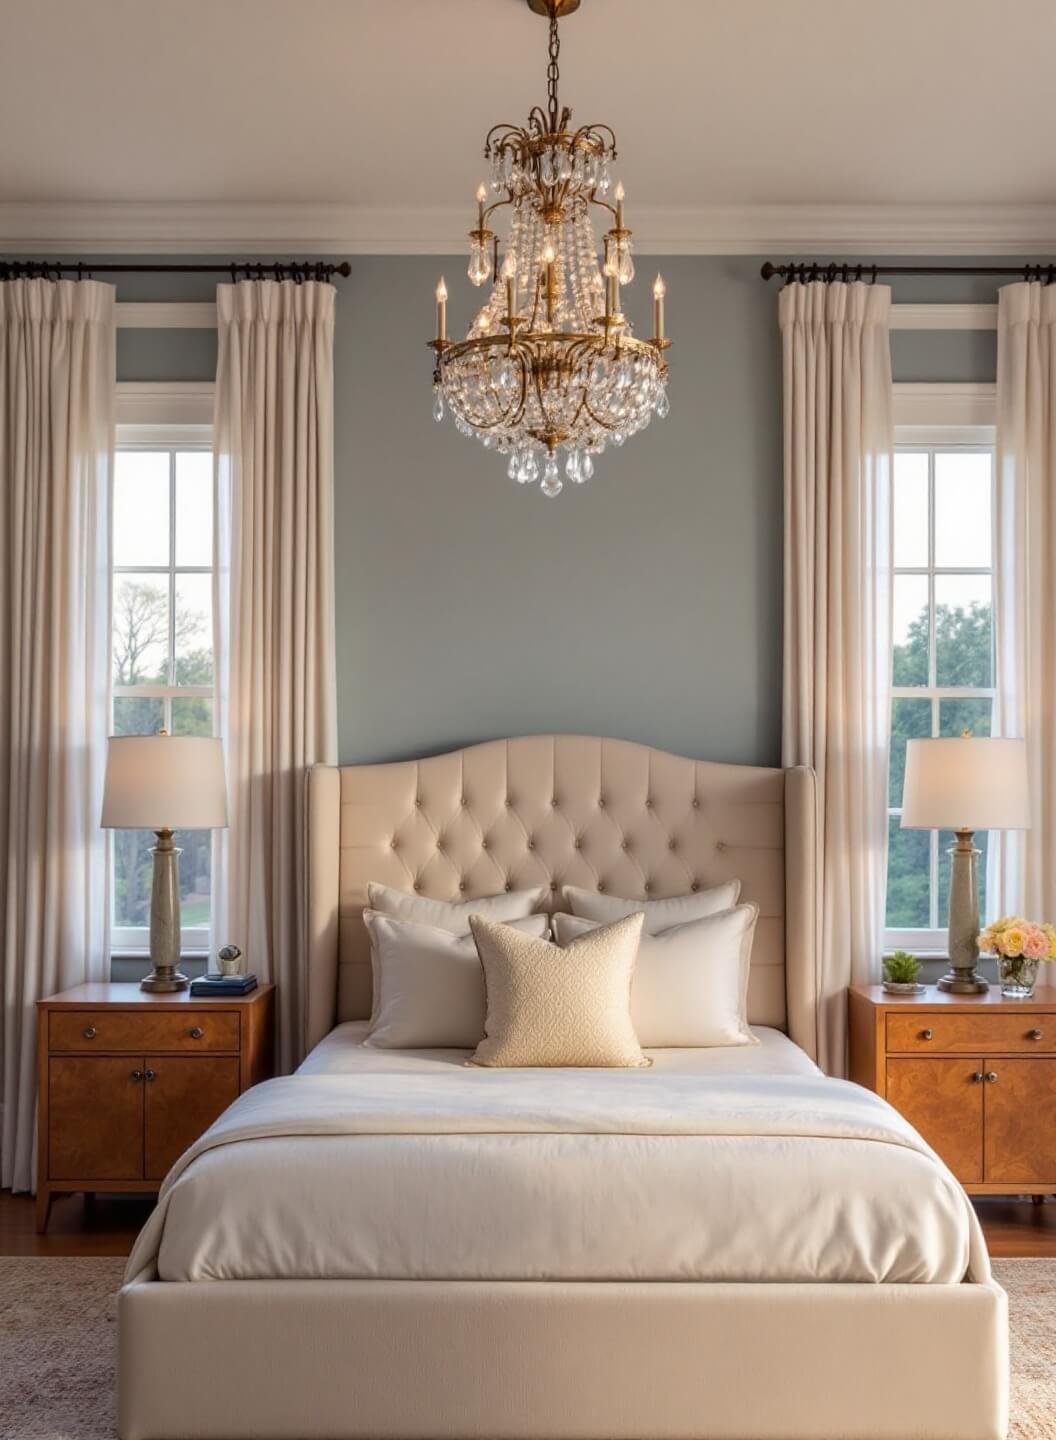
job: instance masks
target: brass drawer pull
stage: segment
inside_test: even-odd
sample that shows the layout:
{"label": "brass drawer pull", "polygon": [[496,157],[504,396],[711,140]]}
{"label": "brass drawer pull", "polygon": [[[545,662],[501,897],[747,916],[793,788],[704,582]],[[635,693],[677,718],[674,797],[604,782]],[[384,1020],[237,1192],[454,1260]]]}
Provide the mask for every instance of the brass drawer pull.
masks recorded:
{"label": "brass drawer pull", "polygon": [[145,1077],[147,1081],[151,1082],[157,1079],[156,1073],[151,1069],[147,1069],[145,1073]]}
{"label": "brass drawer pull", "polygon": [[203,1038],[204,1030],[199,1026],[195,1026],[190,1031],[190,1037],[195,1040]]}
{"label": "brass drawer pull", "polygon": [[139,1082],[143,1080],[143,1071],[139,1069],[135,1069],[131,1071],[130,1077],[134,1082]]}
{"label": "brass drawer pull", "polygon": [[96,1027],[89,1025],[83,1029],[83,1037],[88,1040],[92,1040],[96,1037],[97,1033]]}
{"label": "brass drawer pull", "polygon": [[983,1072],[973,1072],[970,1078],[973,1083],[982,1083],[986,1078]]}
{"label": "brass drawer pull", "polygon": [[929,1028],[926,1028],[921,1031],[921,1039],[928,1041],[932,1040],[934,1038],[933,1034],[933,1030]]}
{"label": "brass drawer pull", "polygon": [[1043,1034],[1042,1030],[1038,1028],[1029,1030],[1027,1038],[1031,1040],[1038,1041],[1043,1038]]}
{"label": "brass drawer pull", "polygon": [[995,1083],[998,1079],[998,1074],[992,1070],[987,1073],[985,1078],[988,1083]]}

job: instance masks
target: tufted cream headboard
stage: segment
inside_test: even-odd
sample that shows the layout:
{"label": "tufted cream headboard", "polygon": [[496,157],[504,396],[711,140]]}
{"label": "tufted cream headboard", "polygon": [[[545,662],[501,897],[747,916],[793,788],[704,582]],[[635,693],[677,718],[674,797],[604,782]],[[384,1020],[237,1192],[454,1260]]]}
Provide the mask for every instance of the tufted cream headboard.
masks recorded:
{"label": "tufted cream headboard", "polygon": [[813,772],[697,762],[628,742],[573,736],[536,736],[486,743],[419,761],[343,768],[315,767],[308,779],[309,909],[307,1047],[315,1045],[337,1021],[368,1017],[372,1006],[369,947],[361,916],[369,880],[452,901],[545,884],[556,907],[565,883],[631,898],[658,899],[739,877],[743,898],[760,904],[749,991],[750,1021],[785,1028],[797,1043],[816,1059],[815,917],[814,868],[816,808]]}

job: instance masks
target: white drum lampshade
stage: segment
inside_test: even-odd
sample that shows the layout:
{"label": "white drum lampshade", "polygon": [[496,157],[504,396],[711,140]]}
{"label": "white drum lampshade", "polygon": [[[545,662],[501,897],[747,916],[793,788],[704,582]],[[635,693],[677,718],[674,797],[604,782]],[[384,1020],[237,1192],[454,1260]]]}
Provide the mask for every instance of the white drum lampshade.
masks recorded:
{"label": "white drum lampshade", "polygon": [[1020,739],[967,737],[914,739],[907,741],[901,828],[954,830],[958,839],[951,851],[948,946],[951,970],[937,982],[942,990],[970,995],[989,988],[977,972],[979,921],[977,859],[980,853],[973,845],[972,832],[979,830],[1010,830],[1030,827],[1030,810],[1026,742]]}
{"label": "white drum lampshade", "polygon": [[152,848],[153,864],[150,924],[151,973],[140,984],[145,991],[170,992],[184,989],[190,982],[179,971],[181,926],[178,863],[180,851],[173,843],[173,830],[224,828],[227,824],[227,798],[222,743],[218,738],[161,735],[113,737],[109,739],[101,825],[106,828],[155,830],[158,843]]}

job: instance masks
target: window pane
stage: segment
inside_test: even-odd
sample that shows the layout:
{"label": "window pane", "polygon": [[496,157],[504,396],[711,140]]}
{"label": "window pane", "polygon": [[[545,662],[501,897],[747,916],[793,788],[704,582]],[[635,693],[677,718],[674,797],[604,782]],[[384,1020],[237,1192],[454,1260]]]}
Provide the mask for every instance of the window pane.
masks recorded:
{"label": "window pane", "polygon": [[928,453],[897,452],[894,461],[894,563],[896,567],[926,567],[928,563]]}
{"label": "window pane", "polygon": [[926,576],[899,575],[894,578],[893,681],[894,686],[915,686],[928,684],[929,627],[928,622],[928,581]]}
{"label": "window pane", "polygon": [[113,583],[112,656],[114,684],[168,684],[168,628],[169,606],[167,577],[147,574],[116,574]]}
{"label": "window pane", "polygon": [[930,921],[929,896],[930,873],[929,856],[930,831],[902,830],[898,817],[889,817],[889,840],[886,925],[890,928],[928,928]]}
{"label": "window pane", "polygon": [[892,702],[889,778],[889,806],[896,808],[901,807],[905,764],[906,742],[909,738],[925,738],[931,735],[932,703],[930,699],[915,699],[895,698]]}
{"label": "window pane", "polygon": [[[955,843],[956,838],[952,831],[944,830],[939,832],[938,899],[938,923],[943,929],[949,925],[949,889],[951,861],[948,851]],[[986,916],[986,873],[989,832],[977,832],[974,837],[975,848],[981,852],[976,858],[980,911],[981,918]]]}
{"label": "window pane", "polygon": [[114,830],[113,835],[113,924],[119,927],[148,927],[149,923],[152,870],[151,848],[154,843],[154,835],[148,830]]}
{"label": "window pane", "polygon": [[192,736],[213,736],[212,702],[209,698],[189,697],[174,697],[171,702],[172,730],[173,735]]}
{"label": "window pane", "polygon": [[935,454],[935,562],[938,567],[989,567],[991,563],[991,458],[989,453],[952,452]]}
{"label": "window pane", "polygon": [[115,457],[113,512],[113,562],[115,566],[168,566],[169,560],[169,452],[126,451],[118,451]]}
{"label": "window pane", "polygon": [[945,737],[958,737],[967,729],[973,737],[988,737],[991,732],[992,701],[988,698],[944,698],[939,701],[939,735]]}
{"label": "window pane", "polygon": [[178,574],[175,579],[176,615],[175,619],[176,639],[175,683],[182,685],[211,685],[213,678],[212,639],[212,577],[208,574]]}
{"label": "window pane", "polygon": [[989,687],[992,683],[992,622],[991,578],[987,575],[940,575],[935,578],[936,626],[936,679],[939,686]]}
{"label": "window pane", "polygon": [[180,862],[181,925],[183,929],[210,925],[211,853],[212,832],[207,830],[195,831],[179,831],[175,843],[181,848]]}
{"label": "window pane", "polygon": [[118,696],[113,699],[113,734],[118,735],[154,735],[164,726],[164,701],[159,697],[126,697]]}
{"label": "window pane", "polygon": [[175,562],[177,566],[212,566],[212,454],[201,450],[176,453],[175,536]]}

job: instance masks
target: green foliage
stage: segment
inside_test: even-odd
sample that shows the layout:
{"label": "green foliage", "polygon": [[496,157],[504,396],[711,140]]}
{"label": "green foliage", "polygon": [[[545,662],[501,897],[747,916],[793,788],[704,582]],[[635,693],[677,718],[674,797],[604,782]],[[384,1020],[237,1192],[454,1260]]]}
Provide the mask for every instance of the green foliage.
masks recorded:
{"label": "green foliage", "polygon": [[884,978],[892,983],[907,984],[916,983],[921,971],[921,965],[915,956],[904,950],[897,950],[883,962],[883,968]]}

